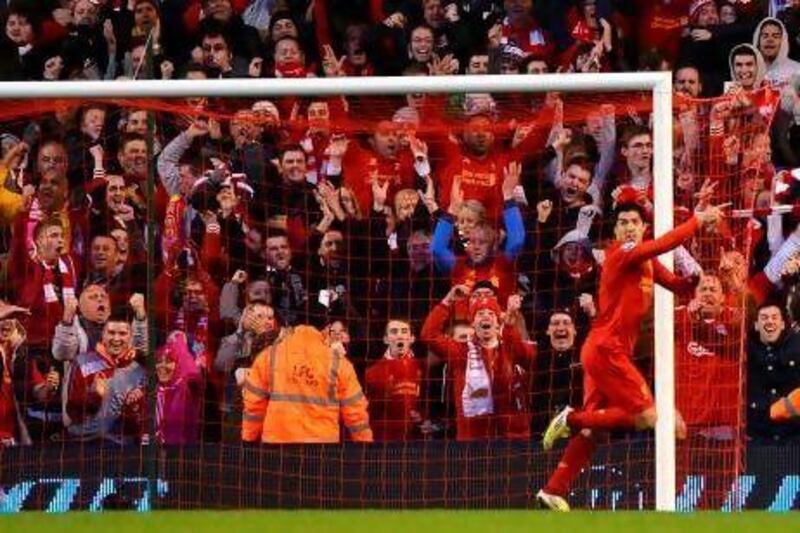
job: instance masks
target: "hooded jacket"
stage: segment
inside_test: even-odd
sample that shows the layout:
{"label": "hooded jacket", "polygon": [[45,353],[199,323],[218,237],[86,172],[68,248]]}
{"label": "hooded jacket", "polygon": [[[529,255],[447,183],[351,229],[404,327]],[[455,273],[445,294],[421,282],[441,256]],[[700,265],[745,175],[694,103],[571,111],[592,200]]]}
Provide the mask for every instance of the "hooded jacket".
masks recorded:
{"label": "hooded jacket", "polygon": [[202,376],[189,350],[185,333],[176,331],[170,335],[165,346],[161,350],[158,356],[168,358],[177,363],[172,376],[167,383],[158,382],[156,392],[156,435],[158,442],[169,445],[192,444],[198,440],[201,409]]}
{"label": "hooded jacket", "polygon": [[747,43],[743,43],[735,46],[731,51],[728,58],[728,62],[731,80],[737,83],[734,66],[734,56],[744,51],[751,52],[755,55],[757,67],[756,74],[756,78],[754,82],[753,89],[759,89],[766,76],[767,67],[763,56],[756,46]]}
{"label": "hooded jacket", "polygon": [[775,24],[781,28],[782,32],[782,38],[779,50],[776,59],[767,65],[765,77],[770,83],[779,88],[788,84],[791,80],[793,74],[800,72],[800,63],[789,58],[789,42],[788,33],[782,21],[773,17],[767,17],[760,22],[755,31],[753,37],[753,46],[758,48],[759,42],[759,37],[762,27],[767,23]]}

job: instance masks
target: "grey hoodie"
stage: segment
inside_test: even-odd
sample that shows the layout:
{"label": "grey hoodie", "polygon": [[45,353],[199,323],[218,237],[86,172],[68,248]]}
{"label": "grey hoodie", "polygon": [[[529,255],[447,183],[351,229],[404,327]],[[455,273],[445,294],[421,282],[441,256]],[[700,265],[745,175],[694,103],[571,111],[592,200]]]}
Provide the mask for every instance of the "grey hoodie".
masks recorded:
{"label": "grey hoodie", "polygon": [[764,24],[769,22],[778,26],[782,29],[782,38],[778,54],[775,60],[768,64],[765,77],[774,87],[781,88],[787,85],[791,81],[793,74],[800,72],[800,63],[788,58],[789,48],[788,34],[784,25],[779,19],[772,17],[767,17],[762,20],[757,27],[754,33],[753,40],[753,45],[758,49],[759,43],[759,35]]}
{"label": "grey hoodie", "polygon": [[757,67],[756,74],[756,78],[753,87],[758,90],[765,78],[767,69],[763,56],[755,46],[746,43],[742,43],[735,46],[731,51],[728,57],[730,73],[730,79],[736,82],[736,78],[734,66],[734,56],[738,54],[741,50],[746,50],[755,54]]}

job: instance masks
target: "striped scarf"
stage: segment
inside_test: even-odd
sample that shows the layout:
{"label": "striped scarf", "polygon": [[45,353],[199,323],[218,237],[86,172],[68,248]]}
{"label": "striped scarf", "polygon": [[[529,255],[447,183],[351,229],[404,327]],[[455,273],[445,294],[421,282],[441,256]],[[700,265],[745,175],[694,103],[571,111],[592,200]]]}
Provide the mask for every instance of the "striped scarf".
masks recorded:
{"label": "striped scarf", "polygon": [[468,349],[466,368],[465,386],[462,392],[462,409],[465,417],[470,418],[494,413],[494,405],[492,393],[491,379],[481,354],[481,348],[470,339],[467,343]]}
{"label": "striped scarf", "polygon": [[[57,265],[61,278],[61,301],[68,297],[75,298],[74,270],[70,256],[66,256],[59,257]],[[43,261],[41,263],[44,271],[43,288],[45,302],[49,304],[59,302],[58,292],[56,291],[54,266],[49,265]]]}

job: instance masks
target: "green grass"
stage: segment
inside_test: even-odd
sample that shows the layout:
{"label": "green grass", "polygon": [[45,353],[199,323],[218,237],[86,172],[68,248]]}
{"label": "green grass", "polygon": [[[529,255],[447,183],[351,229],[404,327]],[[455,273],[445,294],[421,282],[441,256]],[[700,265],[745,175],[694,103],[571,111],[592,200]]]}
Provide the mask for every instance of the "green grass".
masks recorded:
{"label": "green grass", "polygon": [[128,531],[142,533],[187,531],[193,533],[208,531],[222,531],[236,533],[248,531],[269,532],[367,532],[371,533],[386,532],[418,533],[422,531],[441,533],[446,531],[486,533],[520,531],[533,533],[614,532],[660,532],[701,533],[744,531],[756,533],[776,532],[787,533],[800,531],[800,512],[781,514],[750,512],[732,514],[716,513],[664,514],[649,512],[575,512],[567,514],[557,514],[540,511],[417,511],[396,512],[378,511],[283,511],[203,512],[159,512],[149,513],[109,512],[101,514],[71,513],[56,515],[34,513],[0,516],[0,532],[27,533],[81,531],[120,533]]}

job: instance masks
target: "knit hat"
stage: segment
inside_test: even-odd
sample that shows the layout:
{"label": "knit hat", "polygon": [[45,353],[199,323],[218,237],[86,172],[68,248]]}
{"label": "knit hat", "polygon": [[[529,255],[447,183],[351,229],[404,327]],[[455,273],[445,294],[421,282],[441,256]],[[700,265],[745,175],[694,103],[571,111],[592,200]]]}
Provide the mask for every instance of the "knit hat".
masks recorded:
{"label": "knit hat", "polygon": [[495,298],[488,298],[484,297],[472,302],[469,309],[470,319],[473,320],[478,312],[483,309],[487,309],[493,311],[499,319],[502,312],[500,306]]}
{"label": "knit hat", "polygon": [[714,0],[693,0],[689,8],[689,16],[690,20],[694,21],[695,17],[702,7],[709,4],[715,4]]}

